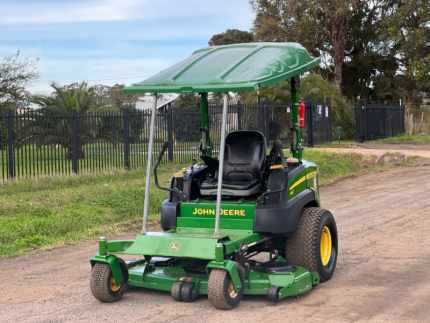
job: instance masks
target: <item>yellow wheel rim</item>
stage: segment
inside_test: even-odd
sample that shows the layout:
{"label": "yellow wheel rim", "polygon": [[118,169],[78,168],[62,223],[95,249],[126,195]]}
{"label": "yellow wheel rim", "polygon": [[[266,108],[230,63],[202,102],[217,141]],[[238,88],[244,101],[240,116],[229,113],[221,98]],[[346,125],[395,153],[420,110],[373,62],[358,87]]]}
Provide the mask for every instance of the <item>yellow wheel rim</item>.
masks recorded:
{"label": "yellow wheel rim", "polygon": [[120,290],[121,286],[116,283],[113,277],[111,277],[110,280],[110,288],[112,292],[118,292]]}
{"label": "yellow wheel rim", "polygon": [[234,299],[235,298],[236,298],[238,294],[234,287],[233,283],[231,282],[230,281],[228,288],[228,293],[230,297]]}
{"label": "yellow wheel rim", "polygon": [[320,254],[322,265],[325,266],[329,263],[331,257],[332,251],[332,239],[330,229],[326,226],[324,226],[321,233],[320,250]]}

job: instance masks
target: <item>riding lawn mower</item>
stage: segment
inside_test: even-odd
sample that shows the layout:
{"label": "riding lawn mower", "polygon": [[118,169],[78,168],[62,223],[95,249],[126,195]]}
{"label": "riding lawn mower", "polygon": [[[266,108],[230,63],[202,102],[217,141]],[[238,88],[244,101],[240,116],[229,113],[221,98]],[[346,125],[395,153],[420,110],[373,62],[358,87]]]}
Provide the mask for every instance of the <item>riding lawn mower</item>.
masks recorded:
{"label": "riding lawn mower", "polygon": [[[127,286],[170,292],[176,301],[191,302],[204,294],[217,309],[231,309],[237,306],[244,295],[266,295],[274,304],[284,298],[309,292],[315,286],[330,279],[335,271],[338,252],[338,235],[335,220],[331,212],[320,207],[317,164],[302,159],[302,131],[304,116],[304,108],[299,95],[299,76],[319,64],[320,60],[311,56],[304,47],[296,43],[247,43],[211,47],[196,51],[188,58],[142,82],[125,88],[126,93],[154,95],[154,103],[151,110],[150,129],[147,157],[143,223],[142,230],[134,240],[109,240],[100,237],[97,254],[91,258],[91,289],[94,296],[103,303],[120,300]],[[172,177],[168,187],[163,187],[158,183],[157,168],[166,149],[165,145],[153,166],[155,116],[157,111],[157,97],[163,93],[194,93],[199,95],[201,120],[200,160]],[[258,96],[261,88],[290,79],[291,91],[291,155],[288,159],[277,141],[270,148],[264,135],[259,131],[243,130],[226,133],[229,92],[257,91]],[[209,92],[224,94],[218,157],[214,155],[214,147],[211,139],[208,97]],[[148,225],[151,179],[153,174],[157,188],[167,191],[167,199],[162,203],[160,211],[162,232],[149,232]],[[122,260],[122,255],[131,255],[137,259],[131,261]]]}

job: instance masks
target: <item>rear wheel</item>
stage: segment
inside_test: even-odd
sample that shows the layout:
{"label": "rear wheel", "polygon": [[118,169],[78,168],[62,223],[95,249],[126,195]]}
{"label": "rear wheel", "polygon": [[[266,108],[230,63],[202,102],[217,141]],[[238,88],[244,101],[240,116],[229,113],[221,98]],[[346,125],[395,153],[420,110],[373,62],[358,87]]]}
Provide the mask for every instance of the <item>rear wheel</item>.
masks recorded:
{"label": "rear wheel", "polygon": [[329,280],[332,276],[336,266],[338,250],[337,227],[333,215],[327,210],[315,207],[311,207],[304,209],[296,231],[287,241],[286,250],[285,254],[288,261],[292,264],[302,266],[311,271],[318,272],[321,282]]}
{"label": "rear wheel", "polygon": [[124,283],[120,284],[117,284],[113,277],[111,269],[109,265],[104,263],[96,263],[92,269],[90,285],[92,293],[99,301],[104,302],[112,302],[120,300],[122,297],[126,286]]}
{"label": "rear wheel", "polygon": [[225,270],[217,269],[213,269],[210,273],[209,277],[208,286],[208,296],[209,300],[215,308],[220,309],[226,310],[231,309],[238,306],[243,296],[243,288],[240,290],[236,290],[232,281],[229,275]]}

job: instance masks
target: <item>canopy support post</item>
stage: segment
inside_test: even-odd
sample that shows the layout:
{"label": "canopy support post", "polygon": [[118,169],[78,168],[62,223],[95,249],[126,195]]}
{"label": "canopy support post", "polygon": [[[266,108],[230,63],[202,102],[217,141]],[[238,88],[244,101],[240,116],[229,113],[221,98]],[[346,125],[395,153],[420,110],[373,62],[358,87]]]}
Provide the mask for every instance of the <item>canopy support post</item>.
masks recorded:
{"label": "canopy support post", "polygon": [[220,237],[220,221],[221,211],[222,189],[223,178],[224,156],[225,148],[226,126],[227,119],[228,101],[228,93],[224,94],[223,103],[222,123],[221,130],[221,135],[219,155],[219,164],[218,175],[217,194],[216,209],[215,220],[215,224],[214,237]]}
{"label": "canopy support post", "polygon": [[291,148],[291,152],[294,158],[297,158],[300,162],[302,159],[303,150],[302,141],[302,131],[299,125],[299,117],[298,113],[299,105],[299,84],[300,80],[299,77],[292,77],[291,80],[291,123],[292,127],[291,129],[292,139]]}
{"label": "canopy support post", "polygon": [[150,133],[148,147],[147,158],[146,181],[145,185],[144,208],[143,213],[142,234],[145,234],[147,231],[147,226],[149,210],[150,198],[151,172],[152,174],[152,160],[154,141],[155,119],[157,111],[157,105],[158,97],[156,93],[154,95],[154,102],[153,106],[151,110],[150,129]]}

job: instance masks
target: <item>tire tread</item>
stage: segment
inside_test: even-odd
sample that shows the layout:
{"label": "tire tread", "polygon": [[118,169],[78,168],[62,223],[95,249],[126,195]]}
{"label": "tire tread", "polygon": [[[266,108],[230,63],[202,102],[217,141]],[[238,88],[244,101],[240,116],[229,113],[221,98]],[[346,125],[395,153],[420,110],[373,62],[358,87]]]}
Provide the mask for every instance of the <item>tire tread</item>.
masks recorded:
{"label": "tire tread", "polygon": [[124,288],[122,286],[119,291],[114,293],[110,289],[110,279],[112,274],[110,268],[107,264],[101,263],[96,263],[92,269],[90,285],[93,296],[102,302],[114,302],[120,299],[122,296]]}

